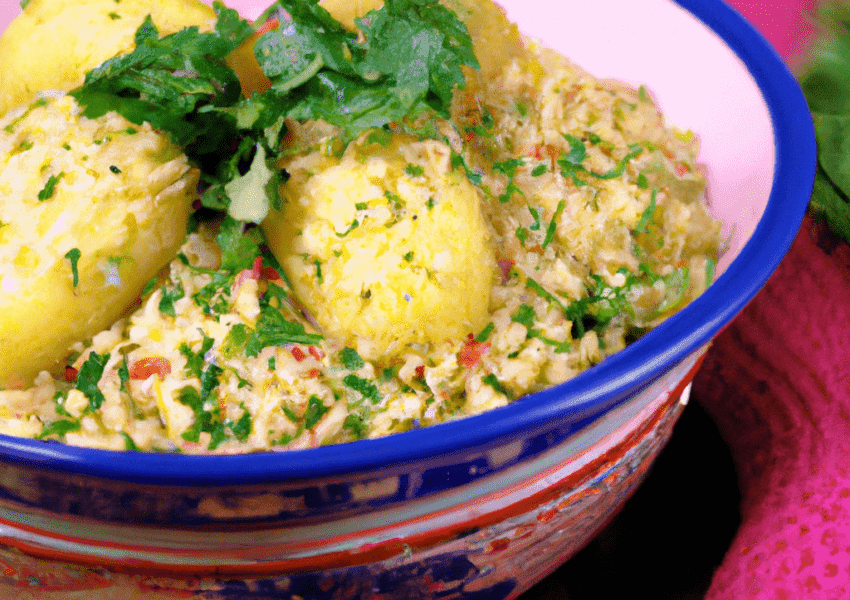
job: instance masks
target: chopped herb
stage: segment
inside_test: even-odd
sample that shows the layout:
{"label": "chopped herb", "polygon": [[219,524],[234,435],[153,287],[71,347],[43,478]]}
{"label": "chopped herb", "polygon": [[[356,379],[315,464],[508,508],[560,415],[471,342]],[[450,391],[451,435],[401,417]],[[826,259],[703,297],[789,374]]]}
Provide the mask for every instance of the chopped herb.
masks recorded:
{"label": "chopped herb", "polygon": [[326,413],[328,412],[329,408],[325,407],[321,399],[315,395],[311,395],[308,400],[308,404],[304,416],[304,427],[309,430],[313,428]]}
{"label": "chopped herb", "polygon": [[541,243],[542,248],[546,248],[553,240],[556,233],[557,226],[557,222],[560,218],[565,208],[566,202],[562,198],[557,206],[554,215],[547,228],[546,234],[542,244]]}
{"label": "chopped herb", "polygon": [[493,163],[493,170],[504,174],[509,178],[504,192],[499,197],[499,202],[504,203],[508,202],[515,193],[523,194],[520,188],[516,185],[514,181],[517,169],[525,164],[523,157],[511,159],[501,162]]}
{"label": "chopped herb", "polygon": [[268,367],[269,371],[275,371],[276,369],[276,358],[275,356],[271,356],[268,360]]}
{"label": "chopped herb", "polygon": [[307,333],[302,324],[288,321],[279,310],[270,307],[263,311],[254,329],[250,334],[245,347],[245,354],[249,357],[257,356],[263,348],[271,346],[282,346],[289,343],[297,343],[309,345],[316,344],[322,341],[323,337],[318,334]]}
{"label": "chopped herb", "polygon": [[343,428],[351,432],[354,439],[361,439],[365,438],[368,432],[368,429],[362,418],[353,414],[349,414],[346,418],[343,424]]}
{"label": "chopped herb", "polygon": [[479,342],[485,342],[489,337],[495,327],[494,323],[490,322],[474,339]]}
{"label": "chopped herb", "polygon": [[368,203],[363,202],[361,203],[356,203],[354,207],[358,210],[366,210],[369,208]]}
{"label": "chopped herb", "polygon": [[299,421],[298,415],[290,408],[286,406],[282,406],[281,409],[284,414],[291,422],[296,423]]}
{"label": "chopped herb", "polygon": [[529,206],[529,211],[532,217],[534,222],[529,226],[529,231],[538,231],[541,226],[540,215],[538,210],[534,208]]}
{"label": "chopped herb", "polygon": [[511,316],[511,320],[525,326],[528,330],[532,330],[536,317],[535,310],[529,305],[523,304],[518,307],[515,313]]}
{"label": "chopped herb", "polygon": [[587,171],[587,173],[599,179],[613,179],[622,175],[626,167],[631,160],[641,154],[642,148],[640,144],[633,144],[629,146],[629,152],[622,158],[620,160],[614,168],[604,173],[598,173],[591,171]]}
{"label": "chopped herb", "polygon": [[482,382],[490,386],[499,393],[508,396],[508,392],[501,384],[495,374],[491,373],[482,378]]}
{"label": "chopped herb", "polygon": [[63,256],[69,260],[71,264],[73,288],[76,289],[79,283],[78,263],[81,256],[81,251],[77,248],[72,248]]}
{"label": "chopped herb", "polygon": [[539,163],[531,172],[532,177],[538,177],[544,175],[548,170],[548,166],[544,163]]}
{"label": "chopped herb", "polygon": [[372,404],[377,404],[381,398],[378,390],[375,385],[367,380],[350,373],[343,380],[343,384],[350,389],[359,393],[366,399],[370,400]]}
{"label": "chopped herb", "polygon": [[324,283],[322,268],[322,264],[318,259],[313,262],[316,268],[316,276],[317,280],[320,285]]}
{"label": "chopped herb", "polygon": [[108,12],[108,17],[112,20],[117,20],[121,19],[121,16],[116,12],[110,12],[109,14]]}
{"label": "chopped herb", "polygon": [[153,276],[145,285],[140,296],[144,297],[150,294],[157,286],[158,280],[157,276]]}
{"label": "chopped herb", "polygon": [[109,170],[114,174],[121,174],[122,172],[122,170],[118,167],[115,165],[110,165]]}
{"label": "chopped herb", "polygon": [[174,287],[163,286],[162,291],[162,296],[159,302],[158,307],[159,312],[176,319],[176,311],[174,305],[175,302],[185,296],[185,292],[180,282]]}
{"label": "chopped herb", "polygon": [[342,233],[334,232],[336,236],[341,238],[345,237],[352,231],[357,228],[360,224],[358,220],[355,218],[349,226],[347,230]]}
{"label": "chopped herb", "polygon": [[59,181],[65,176],[65,172],[60,172],[59,174],[50,176],[47,181],[43,189],[38,192],[38,200],[43,202],[53,197],[55,190],[55,188]]}
{"label": "chopped herb", "polygon": [[190,386],[185,386],[178,393],[178,401],[192,409],[195,416],[195,423],[180,435],[184,440],[194,443],[199,442],[201,432],[210,433],[210,442],[208,448],[212,450],[219,446],[227,437],[225,426],[221,419],[221,410],[217,403],[213,403],[213,408],[208,411],[205,407],[206,403],[201,393]]}
{"label": "chopped herb", "polygon": [[406,174],[411,177],[419,177],[424,175],[424,169],[422,166],[414,164],[408,164],[405,169]]}
{"label": "chopped herb", "polygon": [[643,151],[641,144],[633,144],[629,146],[629,152],[619,160],[615,167],[604,173],[600,173],[586,169],[582,164],[587,155],[586,146],[582,140],[569,134],[564,134],[564,138],[568,141],[570,148],[570,153],[562,153],[557,162],[561,169],[562,175],[566,178],[571,178],[576,186],[581,186],[587,184],[577,176],[581,173],[604,180],[617,178],[623,174],[629,162]]}
{"label": "chopped herb", "polygon": [[365,363],[355,349],[347,347],[339,352],[339,358],[341,363],[350,371],[356,371],[365,366]]}
{"label": "chopped herb", "polygon": [[118,368],[117,372],[119,377],[120,385],[120,391],[125,393],[129,393],[128,383],[130,379],[128,360],[125,353],[121,364]]}
{"label": "chopped herb", "polygon": [[252,426],[252,418],[250,412],[245,408],[244,404],[240,404],[243,412],[239,419],[235,422],[229,420],[224,423],[230,428],[233,435],[238,441],[242,442],[246,441],[251,432]]}
{"label": "chopped herb", "polygon": [[523,117],[527,116],[528,112],[528,109],[525,103],[521,101],[517,101],[515,105],[518,113]]}
{"label": "chopped herb", "polygon": [[78,373],[76,381],[76,389],[83,393],[89,402],[89,408],[93,411],[99,409],[105,400],[105,397],[98,387],[98,384],[103,374],[105,366],[111,356],[108,353],[102,356],[92,351],[88,358],[81,366]]}
{"label": "chopped herb", "polygon": [[515,234],[518,239],[523,247],[525,247],[525,243],[527,239],[530,234],[529,230],[521,226],[519,226],[516,231]]}
{"label": "chopped herb", "polygon": [[414,257],[414,251],[410,251],[403,255],[403,259],[407,262],[411,262],[412,261]]}
{"label": "chopped herb", "polygon": [[53,398],[54,404],[54,408],[57,414],[64,416],[70,417],[72,416],[65,407],[65,404],[67,400],[67,392],[62,392],[60,391],[55,394]]}
{"label": "chopped herb", "polygon": [[187,373],[200,379],[203,375],[203,368],[206,363],[206,355],[212,348],[214,344],[214,339],[203,334],[203,338],[199,352],[194,352],[185,342],[180,345],[179,349],[181,353],[186,359],[186,364],[185,369]]}
{"label": "chopped herb", "polygon": [[649,185],[649,181],[644,173],[640,173],[637,178],[636,183],[637,186],[642,189],[648,189]]}
{"label": "chopped herb", "polygon": [[643,212],[634,231],[635,234],[646,233],[648,224],[652,221],[656,208],[657,192],[657,188],[653,188],[649,204]]}
{"label": "chopped herb", "polygon": [[40,433],[35,435],[35,439],[43,439],[52,435],[58,436],[61,440],[67,433],[80,430],[82,424],[78,421],[64,420],[57,420],[48,425],[45,425]]}
{"label": "chopped herb", "polygon": [[118,433],[124,438],[125,446],[125,450],[130,451],[139,451],[140,449],[134,441],[130,435],[123,431]]}

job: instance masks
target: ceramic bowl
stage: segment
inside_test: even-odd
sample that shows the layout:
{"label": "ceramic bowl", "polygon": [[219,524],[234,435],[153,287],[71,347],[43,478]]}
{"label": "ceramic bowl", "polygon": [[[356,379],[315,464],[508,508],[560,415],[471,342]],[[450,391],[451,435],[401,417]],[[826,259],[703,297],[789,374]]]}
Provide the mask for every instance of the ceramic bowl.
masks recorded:
{"label": "ceramic bowl", "polygon": [[[647,85],[672,123],[699,133],[713,212],[724,221],[730,247],[718,266],[719,277],[704,295],[633,345],[569,382],[476,417],[380,439],[293,452],[208,457],[99,451],[0,436],[0,596],[20,598],[195,598],[209,600],[257,598],[493,598],[515,598],[574,554],[612,517],[637,486],[667,439],[687,397],[689,383],[710,341],[762,287],[791,244],[806,208],[814,172],[815,142],[807,108],[796,82],[773,50],[736,12],[718,0],[505,0],[504,6],[526,34],[543,40],[595,74]],[[251,2],[232,2],[251,18],[263,8]],[[2,14],[7,22],[14,14],[4,5]]]}

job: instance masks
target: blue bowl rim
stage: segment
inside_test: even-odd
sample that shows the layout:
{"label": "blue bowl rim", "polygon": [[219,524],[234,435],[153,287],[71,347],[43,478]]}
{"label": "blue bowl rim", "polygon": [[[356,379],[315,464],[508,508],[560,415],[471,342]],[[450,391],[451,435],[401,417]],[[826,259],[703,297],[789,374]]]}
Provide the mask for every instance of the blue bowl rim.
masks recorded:
{"label": "blue bowl rim", "polygon": [[49,470],[152,485],[205,487],[317,480],[358,473],[374,473],[386,468],[472,452],[525,434],[574,424],[591,416],[599,416],[665,373],[684,357],[706,344],[747,305],[770,277],[790,247],[800,227],[811,193],[816,157],[815,138],[808,107],[796,80],[770,44],[735,10],[719,0],[673,0],[719,36],[745,64],[767,103],[775,135],[776,163],[772,189],[763,217],[738,257],[702,296],[638,341],[568,382],[526,397],[507,406],[451,422],[376,439],[304,450],[233,455],[192,455],[108,451],[0,435],[0,462],[20,463]]}

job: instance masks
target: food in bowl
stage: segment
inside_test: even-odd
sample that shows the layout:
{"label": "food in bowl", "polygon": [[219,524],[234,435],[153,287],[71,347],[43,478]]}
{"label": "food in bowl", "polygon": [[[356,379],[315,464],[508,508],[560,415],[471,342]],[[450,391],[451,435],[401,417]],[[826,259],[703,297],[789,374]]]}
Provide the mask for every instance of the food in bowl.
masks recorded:
{"label": "food in bowl", "polygon": [[[360,34],[345,29],[314,2],[282,2],[292,21],[249,38],[219,5],[219,39],[246,37],[267,77],[266,90],[219,109],[211,100],[197,114],[235,114],[233,121],[261,138],[237,138],[232,155],[223,160],[196,138],[179,140],[204,170],[200,197],[183,246],[169,266],[149,283],[136,310],[107,329],[69,347],[67,369],[40,372],[30,385],[0,391],[0,432],[93,447],[201,453],[295,449],[385,435],[486,411],[572,378],[625,346],[681,308],[710,285],[719,250],[720,224],[707,210],[696,135],[667,126],[646,88],[599,80],[550,50],[522,37],[490,2],[450,3],[457,15],[434,3],[396,2],[358,22]],[[110,111],[90,107],[127,60],[104,65],[85,85],[58,102],[86,105],[79,120],[109,118]],[[472,48],[498,38],[482,65],[467,51],[465,22],[470,25]],[[4,117],[2,127],[36,127],[29,112]],[[429,53],[417,55],[408,39],[428,40]],[[159,47],[149,31],[137,39],[140,48]]]}

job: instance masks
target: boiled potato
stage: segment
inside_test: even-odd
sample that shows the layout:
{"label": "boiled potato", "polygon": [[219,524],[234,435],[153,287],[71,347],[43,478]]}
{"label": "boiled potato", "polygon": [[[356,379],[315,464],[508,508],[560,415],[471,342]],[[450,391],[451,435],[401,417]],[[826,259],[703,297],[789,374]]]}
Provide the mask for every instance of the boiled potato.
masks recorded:
{"label": "boiled potato", "polygon": [[390,140],[366,134],[348,147],[341,158],[318,151],[293,158],[284,165],[292,177],[280,188],[284,201],[281,212],[272,211],[262,225],[270,247],[293,283],[298,299],[307,307],[328,337],[356,349],[366,358],[392,357],[409,350],[408,345],[460,340],[481,330],[489,320],[489,298],[497,274],[494,245],[482,213],[477,189],[467,179],[464,171],[451,168],[449,147],[434,140],[418,141],[396,134]]}
{"label": "boiled potato", "polygon": [[147,281],[172,259],[185,237],[190,205],[196,197],[198,174],[185,157],[163,134],[153,131],[148,124],[139,128],[113,112],[94,120],[79,116],[79,107],[71,97],[37,100],[23,111],[12,111],[0,120],[0,315],[0,387],[26,386],[39,371],[60,368],[72,345],[110,326],[134,303]]}
{"label": "boiled potato", "polygon": [[29,0],[20,15],[14,19],[0,38],[0,114],[32,100],[39,91],[54,89],[68,91],[82,84],[85,73],[110,58],[134,50],[134,32],[150,14],[162,36],[196,24],[203,30],[212,30],[216,17],[212,7],[196,0]]}

